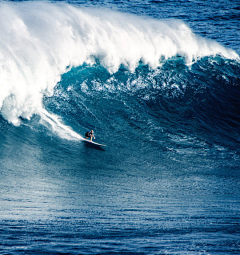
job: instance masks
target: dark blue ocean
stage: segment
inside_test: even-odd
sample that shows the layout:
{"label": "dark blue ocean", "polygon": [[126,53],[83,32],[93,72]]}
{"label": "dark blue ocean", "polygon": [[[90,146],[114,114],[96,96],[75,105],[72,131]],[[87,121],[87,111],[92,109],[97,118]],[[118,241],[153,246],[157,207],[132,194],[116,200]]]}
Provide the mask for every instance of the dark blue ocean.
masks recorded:
{"label": "dark blue ocean", "polygon": [[[166,254],[217,255],[240,254],[240,21],[240,0],[95,0],[70,0],[66,1],[0,1],[0,254]],[[84,134],[93,128],[95,136],[95,142],[107,145],[99,149],[83,142]]]}

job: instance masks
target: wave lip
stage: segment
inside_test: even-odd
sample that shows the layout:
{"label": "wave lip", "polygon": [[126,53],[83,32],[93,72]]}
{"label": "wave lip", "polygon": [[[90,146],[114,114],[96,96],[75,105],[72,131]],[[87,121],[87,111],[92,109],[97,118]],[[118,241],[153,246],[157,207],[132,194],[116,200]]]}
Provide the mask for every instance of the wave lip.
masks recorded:
{"label": "wave lip", "polygon": [[52,96],[55,85],[60,81],[62,75],[68,68],[86,63],[91,65],[98,59],[101,65],[111,73],[116,72],[121,64],[125,66],[132,71],[137,67],[140,60],[154,69],[158,67],[160,58],[170,58],[177,55],[185,56],[187,64],[200,57],[219,54],[226,58],[240,59],[234,51],[227,49],[215,42],[196,36],[186,24],[179,20],[163,21],[102,9],[78,8],[68,4],[61,4],[41,2],[24,2],[18,3],[0,2],[0,23],[2,24],[0,38],[0,107],[2,116],[10,122],[16,125],[20,123],[19,116],[29,119],[34,113],[38,114],[42,112],[42,100],[44,96]]}

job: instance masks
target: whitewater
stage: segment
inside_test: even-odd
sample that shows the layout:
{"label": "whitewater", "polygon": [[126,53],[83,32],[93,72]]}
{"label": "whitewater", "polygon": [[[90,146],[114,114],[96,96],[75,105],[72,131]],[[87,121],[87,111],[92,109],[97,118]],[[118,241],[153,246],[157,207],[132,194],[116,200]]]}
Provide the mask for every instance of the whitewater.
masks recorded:
{"label": "whitewater", "polygon": [[30,119],[33,114],[40,114],[43,109],[42,101],[44,96],[52,96],[54,88],[61,79],[61,75],[74,67],[85,64],[92,65],[97,61],[111,73],[117,72],[121,64],[133,72],[141,61],[154,69],[158,67],[162,58],[167,59],[178,55],[183,56],[188,64],[204,56],[213,56],[217,54],[229,59],[239,59],[238,54],[231,49],[227,49],[217,43],[195,35],[185,23],[179,20],[161,21],[149,18],[144,18],[129,14],[94,8],[79,8],[66,4],[52,4],[45,2],[31,2],[17,3],[1,2],[0,11],[1,22],[0,67],[0,82],[1,86],[0,97],[1,115],[12,124],[20,125],[19,117]]}

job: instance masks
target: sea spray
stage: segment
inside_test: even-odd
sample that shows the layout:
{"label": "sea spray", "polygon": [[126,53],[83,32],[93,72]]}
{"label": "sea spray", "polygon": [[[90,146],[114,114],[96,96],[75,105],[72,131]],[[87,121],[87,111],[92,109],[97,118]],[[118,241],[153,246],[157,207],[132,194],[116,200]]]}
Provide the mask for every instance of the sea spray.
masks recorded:
{"label": "sea spray", "polygon": [[39,114],[41,116],[41,120],[42,124],[48,127],[52,130],[53,133],[55,133],[61,137],[70,140],[83,140],[83,137],[77,133],[72,130],[69,126],[62,124],[62,122],[58,116],[54,114],[51,114],[45,110],[41,110],[43,111]]}

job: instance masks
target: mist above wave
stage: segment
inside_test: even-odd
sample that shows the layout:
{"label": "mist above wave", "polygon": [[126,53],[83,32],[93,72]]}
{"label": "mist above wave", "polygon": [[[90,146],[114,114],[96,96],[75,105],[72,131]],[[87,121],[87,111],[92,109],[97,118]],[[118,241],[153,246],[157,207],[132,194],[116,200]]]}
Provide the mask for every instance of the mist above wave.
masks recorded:
{"label": "mist above wave", "polygon": [[0,107],[2,116],[11,123],[18,125],[20,116],[24,118],[30,118],[34,113],[39,114],[43,110],[42,102],[43,96],[51,96],[54,88],[68,68],[86,63],[92,65],[97,58],[102,66],[112,73],[116,72],[121,64],[134,71],[140,60],[154,69],[158,66],[161,58],[168,58],[178,55],[185,57],[187,63],[203,56],[219,54],[227,58],[239,58],[235,52],[227,49],[215,42],[196,36],[186,24],[179,20],[163,21],[102,9],[82,8],[75,7],[71,5],[41,2],[24,2],[18,3],[0,2],[0,22],[1,26],[0,39]]}

